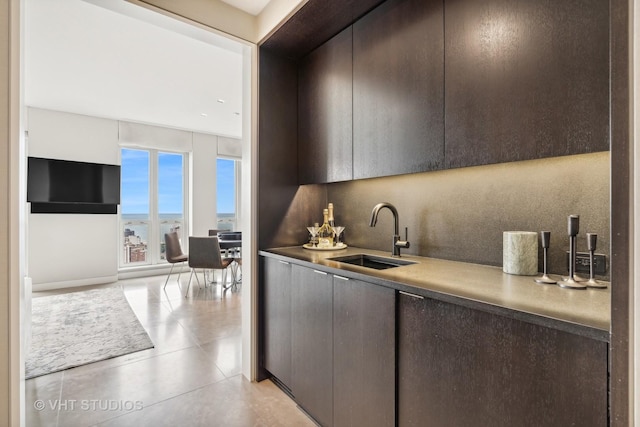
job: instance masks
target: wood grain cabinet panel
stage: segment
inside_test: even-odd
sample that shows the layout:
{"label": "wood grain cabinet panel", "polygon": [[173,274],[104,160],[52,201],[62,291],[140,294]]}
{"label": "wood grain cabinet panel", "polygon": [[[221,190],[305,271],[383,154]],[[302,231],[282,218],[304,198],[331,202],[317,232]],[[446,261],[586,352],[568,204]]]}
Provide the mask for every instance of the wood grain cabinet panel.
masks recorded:
{"label": "wood grain cabinet panel", "polygon": [[347,426],[395,426],[395,290],[352,279],[345,279],[334,275],[333,313],[334,337],[334,427]]}
{"label": "wood grain cabinet panel", "polygon": [[264,367],[284,385],[290,388],[292,383],[291,366],[291,267],[289,263],[266,257],[263,257],[264,265],[264,285],[263,290],[264,324],[265,343],[264,350]]}
{"label": "wood grain cabinet panel", "polygon": [[426,0],[388,0],[353,24],[353,137],[354,179],[402,174],[442,169],[444,161],[444,136],[443,105],[444,75],[443,6],[442,1]]}
{"label": "wood grain cabinet panel", "polygon": [[398,421],[401,426],[520,426],[607,426],[607,343],[435,300],[416,298],[400,294],[398,299]]}
{"label": "wood grain cabinet panel", "polygon": [[298,149],[299,180],[301,184],[343,181],[352,179],[352,29],[349,27],[303,59],[299,67]]}
{"label": "wood grain cabinet panel", "polygon": [[330,426],[333,422],[333,284],[331,275],[304,267],[293,265],[292,270],[291,294],[292,298],[292,392],[297,403],[321,425]]}
{"label": "wood grain cabinet panel", "polygon": [[609,2],[600,0],[573,0],[551,1],[512,0],[464,1],[445,0],[445,127],[446,168],[452,168],[609,150]]}

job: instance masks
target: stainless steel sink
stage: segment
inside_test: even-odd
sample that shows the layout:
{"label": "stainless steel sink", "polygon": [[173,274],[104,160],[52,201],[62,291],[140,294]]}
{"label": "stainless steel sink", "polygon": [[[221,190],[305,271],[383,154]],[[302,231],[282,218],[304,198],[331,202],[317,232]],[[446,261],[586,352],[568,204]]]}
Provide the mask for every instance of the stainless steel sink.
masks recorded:
{"label": "stainless steel sink", "polygon": [[346,256],[329,258],[327,259],[330,260],[379,270],[398,267],[408,265],[415,264],[416,262],[393,258],[388,258],[365,254],[354,254]]}

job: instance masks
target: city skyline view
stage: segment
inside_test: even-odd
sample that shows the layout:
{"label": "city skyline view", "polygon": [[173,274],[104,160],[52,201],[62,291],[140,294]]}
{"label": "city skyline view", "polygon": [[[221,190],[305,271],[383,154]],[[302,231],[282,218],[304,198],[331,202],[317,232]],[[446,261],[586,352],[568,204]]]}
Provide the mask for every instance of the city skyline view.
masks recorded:
{"label": "city skyline view", "polygon": [[[149,214],[150,184],[149,180],[150,168],[150,160],[149,151],[132,149],[122,149],[121,162],[121,206],[120,210],[122,215],[143,214]],[[183,180],[182,154],[158,152],[158,214],[183,214]],[[224,214],[235,213],[235,161],[227,159],[216,158],[217,176],[216,184],[217,196],[217,211]]]}
{"label": "city skyline view", "polygon": [[[179,231],[184,225],[183,219],[184,209],[184,155],[179,153],[169,153],[138,149],[121,149],[121,217],[124,221],[122,230],[124,239],[122,258],[123,264],[154,262],[149,259],[148,244],[158,244],[160,261],[164,260],[165,247],[162,235],[171,231]],[[216,189],[218,212],[211,213],[219,223],[235,229],[235,161],[227,159],[216,159]],[[160,222],[159,238],[149,240],[150,225],[154,220],[151,216],[150,196],[152,191],[156,191],[157,203],[157,218]],[[151,175],[157,176],[157,189],[152,187]],[[156,162],[155,171],[152,171],[151,161]]]}

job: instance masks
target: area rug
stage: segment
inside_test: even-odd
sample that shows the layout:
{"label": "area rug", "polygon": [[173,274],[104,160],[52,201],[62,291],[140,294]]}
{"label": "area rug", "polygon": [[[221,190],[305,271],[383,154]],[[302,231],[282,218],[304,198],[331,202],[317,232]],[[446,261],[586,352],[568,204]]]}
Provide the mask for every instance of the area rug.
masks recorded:
{"label": "area rug", "polygon": [[32,302],[32,331],[31,346],[26,361],[26,379],[32,378],[154,347],[152,342],[128,303],[122,289],[110,287],[106,288],[34,298]]}

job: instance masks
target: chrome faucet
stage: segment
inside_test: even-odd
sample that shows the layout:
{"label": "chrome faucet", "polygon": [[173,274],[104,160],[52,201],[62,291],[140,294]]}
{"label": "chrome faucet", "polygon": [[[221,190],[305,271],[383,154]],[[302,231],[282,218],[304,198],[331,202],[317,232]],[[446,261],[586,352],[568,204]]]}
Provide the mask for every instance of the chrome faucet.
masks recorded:
{"label": "chrome faucet", "polygon": [[405,227],[405,241],[400,240],[399,229],[399,219],[397,209],[392,204],[385,202],[375,205],[372,211],[370,222],[370,227],[375,227],[377,220],[378,214],[381,209],[386,207],[392,212],[394,219],[394,230],[392,252],[392,256],[396,256],[400,257],[400,248],[409,248],[410,244],[407,240],[408,236],[408,232]]}

